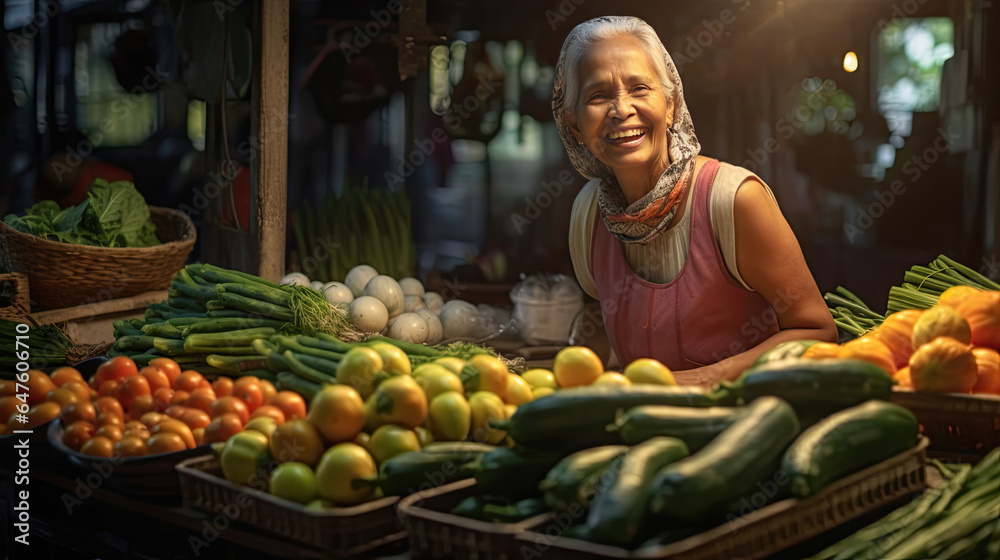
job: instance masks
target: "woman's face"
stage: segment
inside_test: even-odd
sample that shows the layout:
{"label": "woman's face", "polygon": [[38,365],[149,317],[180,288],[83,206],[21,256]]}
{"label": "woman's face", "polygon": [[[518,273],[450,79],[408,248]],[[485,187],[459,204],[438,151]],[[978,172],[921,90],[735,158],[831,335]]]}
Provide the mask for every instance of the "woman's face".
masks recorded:
{"label": "woman's face", "polygon": [[578,69],[580,100],[576,113],[569,112],[568,121],[578,141],[582,141],[593,154],[617,173],[642,171],[646,167],[651,175],[659,176],[669,163],[666,129],[671,125],[673,108],[651,62],[637,39],[629,36],[599,41],[582,58]]}

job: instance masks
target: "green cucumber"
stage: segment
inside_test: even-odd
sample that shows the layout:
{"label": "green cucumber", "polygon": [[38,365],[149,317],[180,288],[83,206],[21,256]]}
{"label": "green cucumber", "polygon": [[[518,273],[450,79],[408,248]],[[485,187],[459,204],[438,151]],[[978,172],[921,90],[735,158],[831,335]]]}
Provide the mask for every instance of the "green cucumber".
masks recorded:
{"label": "green cucumber", "polygon": [[162,323],[160,324],[148,324],[143,326],[141,330],[146,335],[150,336],[174,339],[183,339],[183,334],[179,329],[167,323]]}
{"label": "green cucumber", "polygon": [[546,478],[539,482],[538,489],[543,492],[545,502],[554,512],[569,512],[575,503],[584,509],[588,508],[601,477],[615,459],[625,454],[629,448],[623,444],[597,447],[576,452],[564,458],[546,474]]}
{"label": "green cucumber", "polygon": [[230,356],[224,355],[210,354],[205,357],[205,362],[210,366],[236,374],[240,374],[250,370],[263,369],[266,365],[266,360],[262,356],[254,355],[242,355]]}
{"label": "green cucumber", "polygon": [[634,546],[649,536],[652,519],[645,514],[650,497],[651,485],[659,472],[670,465],[689,456],[688,447],[682,440],[670,437],[655,437],[632,447],[628,452],[613,461],[609,467],[604,480],[590,508],[586,522],[589,529],[589,538],[595,542],[617,546]]}
{"label": "green cucumber", "polygon": [[806,339],[807,340],[793,340],[780,343],[763,353],[753,362],[752,366],[755,366],[780,360],[791,358],[799,358],[813,345],[822,341]]}
{"label": "green cucumber", "polygon": [[260,327],[249,329],[240,329],[223,332],[217,332],[190,334],[185,337],[185,344],[196,347],[209,347],[250,346],[254,339],[267,339],[275,334],[275,329],[270,327]]}
{"label": "green cucumber", "polygon": [[537,494],[538,484],[546,475],[566,454],[555,451],[536,451],[522,450],[506,447],[500,447],[480,457],[479,466],[475,476],[479,493],[502,495],[511,500],[517,500]]}
{"label": "green cucumber", "polygon": [[777,361],[751,368],[744,372],[736,382],[745,403],[762,396],[776,396],[790,403],[799,415],[803,425],[807,426],[832,413],[874,399],[889,401],[894,380],[881,368],[866,361],[846,359],[799,359]]}
{"label": "green cucumber", "polygon": [[467,466],[485,454],[481,451],[469,450],[458,450],[451,453],[442,452],[426,453],[422,450],[405,452],[391,458],[380,465],[377,484],[386,496],[405,496],[415,492],[437,487],[452,482],[469,477],[471,473]]}
{"label": "green cucumber", "polygon": [[800,427],[798,419],[790,404],[776,397],[761,397],[749,404],[744,415],[697,453],[665,468],[657,476],[651,488],[650,513],[672,522],[698,522],[724,515],[730,506],[741,498],[752,493],[758,485],[769,483],[778,471],[783,453],[799,433]]}
{"label": "green cucumber", "polygon": [[278,330],[288,325],[287,322],[272,319],[258,318],[234,318],[205,319],[188,325],[183,328],[184,335],[187,336],[192,334],[225,332],[230,331],[236,331],[242,329],[251,329],[264,327]]}
{"label": "green cucumber", "polygon": [[282,371],[276,374],[277,389],[282,390],[288,390],[299,394],[309,403],[315,395],[322,387],[322,385],[302,378],[295,374],[288,371]]}
{"label": "green cucumber", "polygon": [[745,408],[722,407],[697,408],[662,405],[646,405],[630,409],[613,424],[608,426],[608,431],[617,431],[624,443],[628,445],[634,445],[658,436],[670,436],[683,440],[692,452],[702,448],[745,413]]}
{"label": "green cucumber", "polygon": [[513,440],[522,446],[573,451],[604,445],[622,444],[620,434],[606,431],[606,425],[614,423],[618,411],[641,405],[657,404],[678,406],[707,407],[715,404],[715,395],[695,387],[646,385],[622,386],[591,386],[565,388],[547,397],[522,404],[508,420],[497,425],[506,430]]}
{"label": "green cucumber", "polygon": [[898,405],[882,401],[874,400],[837,412],[806,430],[796,439],[785,453],[782,462],[782,470],[789,477],[791,493],[799,497],[806,497],[815,493],[831,482],[842,477],[892,457],[914,446],[917,441],[919,428],[917,419],[910,411]]}

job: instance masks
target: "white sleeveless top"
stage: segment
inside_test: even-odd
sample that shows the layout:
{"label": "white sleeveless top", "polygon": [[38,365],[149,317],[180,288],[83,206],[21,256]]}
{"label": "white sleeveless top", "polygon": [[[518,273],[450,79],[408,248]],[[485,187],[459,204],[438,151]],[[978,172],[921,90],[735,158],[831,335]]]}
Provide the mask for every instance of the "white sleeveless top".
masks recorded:
{"label": "white sleeveless top", "polygon": [[[621,243],[625,257],[633,271],[640,271],[643,279],[653,283],[664,284],[672,281],[683,268],[690,240],[691,203],[695,198],[692,191],[687,197],[684,212],[679,222],[656,237],[648,244]],[[734,200],[739,187],[750,178],[758,179],[773,200],[773,194],[767,185],[749,170],[720,161],[710,198],[710,217],[713,229],[727,269],[735,281],[747,289],[751,290],[739,273],[736,260],[734,214]],[[599,213],[597,195],[600,179],[593,179],[586,184],[575,199],[570,219],[569,246],[575,273],[581,288],[594,299],[599,299],[590,263],[593,232],[596,217]]]}

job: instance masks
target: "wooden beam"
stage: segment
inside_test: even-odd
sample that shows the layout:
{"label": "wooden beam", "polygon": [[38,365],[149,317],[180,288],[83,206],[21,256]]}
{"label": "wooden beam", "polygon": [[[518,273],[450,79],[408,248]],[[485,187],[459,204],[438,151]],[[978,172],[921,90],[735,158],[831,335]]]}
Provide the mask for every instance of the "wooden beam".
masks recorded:
{"label": "wooden beam", "polygon": [[285,263],[288,118],[290,0],[260,0],[258,28],[260,35],[260,55],[256,57],[259,82],[259,98],[256,136],[259,153],[255,162],[257,173],[256,219],[257,223],[258,275],[274,282],[284,275]]}

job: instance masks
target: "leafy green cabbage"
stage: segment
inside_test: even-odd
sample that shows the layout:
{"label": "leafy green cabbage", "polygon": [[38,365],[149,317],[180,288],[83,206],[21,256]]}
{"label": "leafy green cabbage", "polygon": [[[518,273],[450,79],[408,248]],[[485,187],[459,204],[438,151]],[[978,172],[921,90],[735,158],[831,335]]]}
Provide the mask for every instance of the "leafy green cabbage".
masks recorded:
{"label": "leafy green cabbage", "polygon": [[10,214],[3,219],[6,224],[19,231],[55,241],[105,247],[146,247],[159,244],[145,199],[130,181],[109,182],[98,178],[88,191],[88,199],[81,204],[61,210],[53,200],[42,201],[29,208],[25,216]]}

